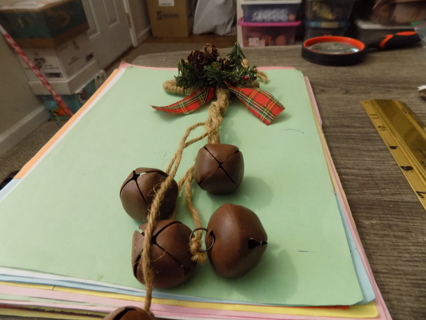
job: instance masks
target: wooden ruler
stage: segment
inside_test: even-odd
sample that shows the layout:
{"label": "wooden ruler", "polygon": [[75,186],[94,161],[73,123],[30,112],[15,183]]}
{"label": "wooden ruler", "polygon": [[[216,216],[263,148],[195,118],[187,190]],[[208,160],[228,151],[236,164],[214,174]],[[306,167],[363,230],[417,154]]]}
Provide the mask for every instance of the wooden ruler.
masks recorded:
{"label": "wooden ruler", "polygon": [[424,208],[426,209],[426,133],[423,126],[420,121],[410,110],[404,103],[394,100],[369,100],[360,102],[364,109],[406,178],[413,189]]}

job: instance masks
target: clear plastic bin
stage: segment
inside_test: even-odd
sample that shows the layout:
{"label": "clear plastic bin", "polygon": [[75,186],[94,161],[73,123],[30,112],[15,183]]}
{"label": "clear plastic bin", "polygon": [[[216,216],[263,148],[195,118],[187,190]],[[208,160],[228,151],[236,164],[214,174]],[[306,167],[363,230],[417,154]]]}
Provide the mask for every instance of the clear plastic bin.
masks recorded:
{"label": "clear plastic bin", "polygon": [[292,22],[297,20],[299,10],[302,0],[269,0],[264,1],[254,0],[242,0],[241,5],[243,10],[244,22]]}
{"label": "clear plastic bin", "polygon": [[370,21],[358,19],[355,22],[357,29],[356,34],[356,38],[364,43],[368,43],[372,41],[375,41],[389,34],[406,31],[414,31],[414,27],[410,25],[402,26],[390,26],[377,24]]}
{"label": "clear plastic bin", "polygon": [[297,27],[301,25],[301,21],[288,22],[282,23],[259,23],[245,22],[242,17],[238,22],[242,29],[243,46],[246,47],[280,46],[287,45],[291,45],[295,43]]}
{"label": "clear plastic bin", "polygon": [[335,36],[344,36],[350,24],[350,21],[304,21],[305,28],[305,32],[304,39],[309,39],[314,37],[330,35]]}
{"label": "clear plastic bin", "polygon": [[340,21],[349,20],[355,0],[307,0],[305,4],[305,19],[313,21]]}

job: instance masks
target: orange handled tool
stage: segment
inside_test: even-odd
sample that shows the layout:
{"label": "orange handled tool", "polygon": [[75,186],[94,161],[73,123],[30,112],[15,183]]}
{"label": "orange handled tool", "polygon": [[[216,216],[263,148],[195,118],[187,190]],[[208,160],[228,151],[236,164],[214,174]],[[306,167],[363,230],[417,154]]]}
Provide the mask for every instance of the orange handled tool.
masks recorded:
{"label": "orange handled tool", "polygon": [[387,35],[384,37],[366,44],[359,40],[347,37],[335,36],[322,36],[313,38],[306,40],[302,46],[302,57],[309,61],[317,64],[333,66],[344,66],[353,65],[362,62],[368,49],[396,49],[410,46],[420,42],[420,38],[415,31],[409,31],[407,32],[401,32]]}
{"label": "orange handled tool", "polygon": [[415,31],[408,31],[404,32],[400,32],[393,34],[388,34],[382,39],[367,45],[368,48],[375,48],[377,47],[381,49],[396,49],[405,47],[410,46],[419,42],[420,38]]}

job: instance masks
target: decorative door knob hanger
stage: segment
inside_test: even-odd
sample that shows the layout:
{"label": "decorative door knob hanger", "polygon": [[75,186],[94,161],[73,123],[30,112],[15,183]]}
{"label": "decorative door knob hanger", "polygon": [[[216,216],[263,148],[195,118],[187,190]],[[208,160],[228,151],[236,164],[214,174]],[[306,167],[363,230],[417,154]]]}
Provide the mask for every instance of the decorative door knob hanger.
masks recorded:
{"label": "decorative door knob hanger", "polygon": [[[254,116],[264,123],[268,125],[284,110],[284,106],[269,93],[259,88],[259,80],[266,83],[267,77],[264,73],[249,65],[239,45],[235,44],[227,58],[220,58],[218,50],[211,44],[206,44],[203,49],[193,51],[178,63],[178,74],[175,79],[166,81],[163,85],[165,91],[172,94],[188,95],[181,100],[168,106],[153,106],[154,109],[164,112],[183,115],[188,114],[210,102],[207,120],[193,125],[187,128],[169,165],[165,171],[159,169],[142,167],[134,169],[124,181],[120,189],[120,198],[124,209],[130,217],[142,223],[139,231],[135,231],[133,237],[131,264],[134,276],[145,285],[146,291],[143,309],[134,307],[120,308],[109,314],[105,319],[156,319],[150,310],[152,297],[152,289],[157,288],[170,288],[181,284],[189,280],[195,271],[197,262],[201,263],[208,258],[216,273],[227,278],[241,276],[250,271],[261,258],[267,247],[267,234],[258,216],[250,209],[237,204],[224,203],[212,214],[206,228],[191,198],[193,181],[203,190],[210,193],[221,194],[232,193],[243,183],[244,167],[243,152],[235,145],[220,143],[220,126],[230,102],[230,94],[236,96]],[[180,180],[176,183],[175,178],[185,148],[206,138],[208,142],[197,153],[194,165],[189,168]],[[193,230],[174,218],[175,201],[182,193],[186,200],[187,208],[193,220]],[[188,141],[191,131],[202,126],[206,127],[204,133]]]}

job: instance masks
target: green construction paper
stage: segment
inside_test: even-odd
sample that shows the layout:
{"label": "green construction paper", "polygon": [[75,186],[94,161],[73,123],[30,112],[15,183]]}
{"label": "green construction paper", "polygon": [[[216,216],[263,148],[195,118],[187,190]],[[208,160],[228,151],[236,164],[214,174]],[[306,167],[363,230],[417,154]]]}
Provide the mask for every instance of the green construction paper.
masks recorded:
{"label": "green construction paper", "polygon": [[[176,70],[129,68],[119,74],[109,88],[33,169],[0,203],[0,266],[37,271],[143,289],[142,285],[133,277],[130,260],[132,235],[139,225],[124,212],[119,197],[120,186],[131,171],[138,167],[152,167],[166,169],[187,127],[193,124],[207,119],[207,106],[189,115],[170,115],[151,109],[152,105],[161,106],[176,102],[180,97],[163,92],[162,83],[176,75]],[[210,195],[193,184],[194,204],[199,209],[205,226],[211,214],[222,204],[228,202],[245,206],[256,212],[268,233],[269,241],[268,248],[258,265],[245,276],[234,279],[224,279],[214,273],[208,261],[197,266],[197,272],[189,282],[176,288],[164,291],[172,294],[264,304],[291,305],[351,305],[363,299],[351,257],[339,211],[328,172],[303,75],[300,71],[292,69],[267,70],[270,82],[261,85],[287,107],[271,125],[267,126],[257,119],[240,103],[234,98],[224,117],[221,127],[221,142],[237,145],[243,153],[245,161],[245,174],[241,187],[233,195]],[[176,180],[192,165],[197,151],[207,142],[203,139],[185,150]],[[179,201],[177,217],[193,229],[192,223],[183,201]],[[191,137],[201,134],[204,128],[197,128]]]}

